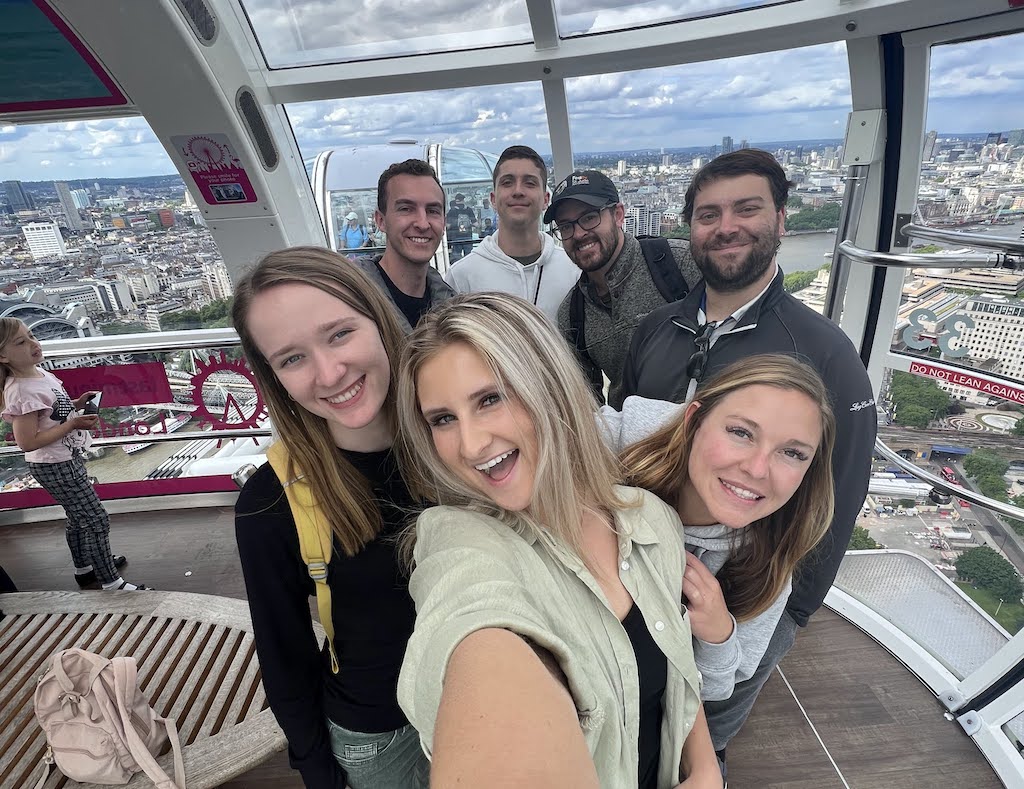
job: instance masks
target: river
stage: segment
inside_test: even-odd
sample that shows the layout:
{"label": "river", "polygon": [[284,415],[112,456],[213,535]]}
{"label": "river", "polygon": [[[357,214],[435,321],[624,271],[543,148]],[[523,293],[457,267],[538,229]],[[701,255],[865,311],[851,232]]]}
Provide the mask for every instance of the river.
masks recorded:
{"label": "river", "polygon": [[[785,273],[816,270],[832,259],[824,257],[826,252],[833,252],[837,241],[836,233],[805,233],[783,236],[781,240],[782,244],[779,254],[779,263]],[[955,228],[966,232],[978,232],[982,228],[986,228],[987,232],[994,236],[1008,237],[1014,239],[1019,238],[1024,224],[1024,219],[1019,219],[1010,225],[970,226]]]}

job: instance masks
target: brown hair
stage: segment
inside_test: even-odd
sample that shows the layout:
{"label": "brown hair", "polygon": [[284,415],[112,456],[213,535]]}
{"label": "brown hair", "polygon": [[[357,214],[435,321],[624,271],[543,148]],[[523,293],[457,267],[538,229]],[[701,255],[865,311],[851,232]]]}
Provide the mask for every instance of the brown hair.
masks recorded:
{"label": "brown hair", "polygon": [[392,382],[382,407],[390,425],[395,426],[395,383],[398,378],[397,363],[404,337],[391,304],[379,289],[366,275],[343,256],[321,247],[290,247],[268,254],[236,285],[232,313],[232,321],[277,431],[277,439],[287,447],[290,463],[289,476],[304,474],[346,555],[353,555],[378,534],[381,527],[381,515],[368,481],[356,468],[339,455],[335,441],[325,420],[299,406],[292,400],[255,342],[248,328],[248,318],[254,296],[283,284],[302,284],[317,288],[344,303],[376,324],[389,359]]}
{"label": "brown hair", "polygon": [[[25,324],[20,319],[12,317],[4,317],[0,319],[0,352],[2,352],[4,347],[8,344]],[[0,362],[0,409],[5,405],[3,392],[6,382],[9,377],[13,376],[13,372],[7,364]]]}
{"label": "brown hair", "polygon": [[751,524],[718,575],[729,611],[739,621],[749,620],[766,611],[782,592],[798,564],[826,534],[833,517],[834,495],[831,457],[835,438],[835,422],[827,391],[814,368],[782,353],[750,356],[723,369],[699,388],[694,398],[701,405],[686,418],[685,412],[649,437],[626,448],[620,456],[627,472],[627,483],[646,488],[675,507],[688,475],[690,452],[696,434],[708,416],[728,395],[750,386],[759,385],[803,393],[819,408],[821,419],[821,440],[797,491],[779,510]]}
{"label": "brown hair", "polygon": [[496,185],[497,180],[501,166],[507,161],[517,159],[530,160],[541,172],[541,185],[543,189],[547,190],[548,169],[542,157],[532,148],[524,145],[514,145],[505,149],[499,157],[492,173],[492,184]]}
{"label": "brown hair", "polygon": [[683,218],[687,224],[691,223],[696,195],[706,185],[721,178],[731,178],[747,175],[757,175],[765,178],[768,182],[776,211],[780,211],[785,206],[791,184],[784,171],[772,154],[759,149],[742,149],[715,158],[698,170],[686,191]]}
{"label": "brown hair", "polygon": [[441,190],[443,195],[443,188],[433,167],[423,160],[412,158],[391,165],[379,176],[377,192],[377,208],[383,214],[387,214],[387,185],[392,178],[401,175],[407,175],[432,178]]}

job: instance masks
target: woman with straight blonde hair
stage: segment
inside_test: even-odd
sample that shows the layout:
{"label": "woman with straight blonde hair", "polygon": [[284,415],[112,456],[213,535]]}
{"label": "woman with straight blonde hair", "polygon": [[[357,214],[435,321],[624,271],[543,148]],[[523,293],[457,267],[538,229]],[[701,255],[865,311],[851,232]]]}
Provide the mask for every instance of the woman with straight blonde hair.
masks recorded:
{"label": "woman with straight blonde hair", "polygon": [[543,787],[722,787],[701,707],[688,623],[681,615],[679,599],[684,563],[678,516],[649,492],[619,486],[619,468],[595,424],[593,397],[568,348],[541,312],[524,300],[504,294],[482,293],[455,298],[428,314],[410,336],[403,358],[399,392],[403,468],[414,492],[440,505],[421,514],[416,525],[411,593],[417,605],[417,621],[399,679],[399,700],[432,757],[431,786]]}
{"label": "woman with straight blonde hair", "polygon": [[[287,473],[282,480],[268,463],[249,478],[236,503],[236,534],[264,683],[270,705],[288,739],[290,761],[308,787],[335,789],[414,789],[427,786],[427,765],[416,735],[396,702],[398,672],[415,616],[397,539],[414,504],[394,459],[396,365],[404,338],[392,305],[372,281],[342,256],[318,247],[297,247],[268,254],[236,286],[231,316],[287,457]],[[334,639],[321,648],[314,637],[308,605],[315,586],[299,548],[296,521],[283,488],[300,478],[307,482],[319,515],[331,526],[333,551],[327,569]]]}
{"label": "woman with straight blonde hair", "polygon": [[[707,702],[730,698],[735,684],[750,677],[759,665],[786,605],[795,568],[828,531],[833,509],[832,452],[836,430],[827,392],[814,369],[787,354],[754,355],[724,369],[702,385],[686,407],[635,397],[627,398],[621,414],[602,408],[614,445],[634,442],[620,454],[629,483],[652,491],[674,508],[681,518],[687,551],[683,591],[693,631],[695,660],[704,680],[701,697]],[[710,730],[718,751],[726,746]]]}

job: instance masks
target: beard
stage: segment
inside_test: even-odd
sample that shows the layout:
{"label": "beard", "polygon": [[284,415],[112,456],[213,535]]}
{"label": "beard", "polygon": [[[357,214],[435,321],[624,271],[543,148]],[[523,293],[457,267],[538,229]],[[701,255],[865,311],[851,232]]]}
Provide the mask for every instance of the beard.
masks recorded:
{"label": "beard", "polygon": [[595,233],[580,240],[581,245],[597,240],[598,250],[596,257],[585,260],[583,255],[579,254],[574,243],[574,247],[571,253],[566,250],[574,264],[584,272],[589,273],[599,271],[607,266],[615,254],[621,239],[621,231],[617,226],[613,226],[607,237]]}
{"label": "beard", "polygon": [[719,292],[733,292],[742,290],[759,280],[770,266],[780,245],[779,222],[775,221],[774,225],[765,228],[757,235],[744,231],[739,232],[740,237],[748,239],[753,243],[744,258],[718,264],[711,256],[721,241],[716,237],[699,246],[691,243],[691,254],[708,287]]}

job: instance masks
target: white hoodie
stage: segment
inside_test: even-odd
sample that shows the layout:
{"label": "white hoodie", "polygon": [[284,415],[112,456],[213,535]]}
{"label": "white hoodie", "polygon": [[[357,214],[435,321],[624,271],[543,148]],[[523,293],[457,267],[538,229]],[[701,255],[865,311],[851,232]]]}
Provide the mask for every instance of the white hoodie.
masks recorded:
{"label": "white hoodie", "polygon": [[557,311],[563,299],[579,278],[581,272],[549,235],[540,233],[544,246],[537,262],[524,266],[503,252],[497,242],[499,232],[484,238],[474,251],[455,263],[444,277],[449,285],[459,293],[498,291],[521,297],[534,304],[553,321],[557,323]]}

